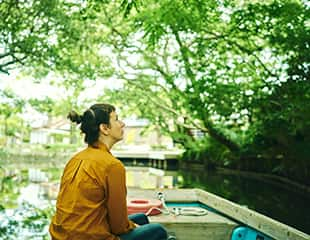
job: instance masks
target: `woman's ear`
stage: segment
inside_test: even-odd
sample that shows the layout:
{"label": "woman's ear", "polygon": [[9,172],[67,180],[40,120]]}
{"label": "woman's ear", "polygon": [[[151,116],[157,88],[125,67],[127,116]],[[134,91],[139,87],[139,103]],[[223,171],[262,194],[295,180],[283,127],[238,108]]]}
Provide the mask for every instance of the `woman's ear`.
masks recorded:
{"label": "woman's ear", "polygon": [[105,124],[101,123],[99,126],[99,128],[100,132],[101,132],[105,135],[109,135],[109,129],[107,124]]}

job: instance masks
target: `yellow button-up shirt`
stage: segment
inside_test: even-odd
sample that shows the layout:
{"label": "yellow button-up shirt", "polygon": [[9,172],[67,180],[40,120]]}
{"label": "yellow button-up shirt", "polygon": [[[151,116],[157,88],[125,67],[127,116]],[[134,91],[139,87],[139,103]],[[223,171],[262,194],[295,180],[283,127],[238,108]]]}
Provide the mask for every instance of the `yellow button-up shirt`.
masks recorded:
{"label": "yellow button-up shirt", "polygon": [[112,155],[104,144],[99,144],[98,149],[90,146],[75,155],[66,165],[61,181],[60,190],[57,198],[56,211],[49,228],[50,233],[53,240],[116,240],[120,239],[116,235],[123,234],[135,228],[134,223],[128,220],[127,212],[126,195],[125,169],[123,164]]}

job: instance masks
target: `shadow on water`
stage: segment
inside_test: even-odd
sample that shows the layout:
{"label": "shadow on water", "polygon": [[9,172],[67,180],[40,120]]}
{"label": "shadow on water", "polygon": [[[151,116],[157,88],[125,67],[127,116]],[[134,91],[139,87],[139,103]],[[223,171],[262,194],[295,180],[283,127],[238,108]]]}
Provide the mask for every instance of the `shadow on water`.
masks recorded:
{"label": "shadow on water", "polygon": [[281,185],[274,183],[256,179],[232,174],[231,175],[215,172],[179,171],[178,174],[182,176],[184,180],[182,187],[191,187],[200,188],[247,207],[272,218],[295,228],[310,235],[310,197],[301,192],[296,191],[296,189],[289,188],[283,184]]}

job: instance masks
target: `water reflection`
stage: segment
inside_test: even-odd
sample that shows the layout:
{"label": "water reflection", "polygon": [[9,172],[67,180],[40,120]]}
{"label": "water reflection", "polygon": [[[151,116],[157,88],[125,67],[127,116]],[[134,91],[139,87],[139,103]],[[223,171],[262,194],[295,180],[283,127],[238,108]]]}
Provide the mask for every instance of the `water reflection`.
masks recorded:
{"label": "water reflection", "polygon": [[[150,189],[165,188],[169,188],[178,187],[182,182],[182,177],[178,176],[177,172],[173,171],[164,171],[164,170],[146,167],[126,167],[126,181],[127,187],[132,188]],[[46,181],[49,180],[45,177],[39,179],[37,174],[33,174],[34,172],[38,172],[43,176],[49,175],[46,171],[44,175],[42,170],[33,170],[29,172],[29,183],[25,186],[20,188],[19,193],[17,200],[17,204],[19,205],[24,202],[27,202],[32,205],[39,207],[45,207],[47,203],[48,205],[50,200],[55,200],[57,197],[59,186],[60,177],[55,181]],[[59,168],[59,175],[61,175],[61,171]]]}
{"label": "water reflection", "polygon": [[[310,210],[309,203],[310,197],[298,192],[294,189],[290,189],[285,186],[264,181],[236,175],[230,175],[213,172],[185,171],[165,171],[153,168],[143,167],[126,167],[126,181],[128,187],[147,189],[183,187],[181,188],[200,188],[223,197],[244,206],[257,211],[265,215],[310,234]],[[59,187],[58,183],[41,183],[39,184],[31,184],[20,190],[21,194],[18,202],[27,201],[37,206],[44,203],[43,199],[56,199]]]}
{"label": "water reflection", "polygon": [[126,183],[127,187],[132,187],[144,189],[166,188],[170,188],[177,187],[179,182],[180,182],[180,178],[178,178],[177,172],[168,172],[160,169],[141,167],[126,167]]}
{"label": "water reflection", "polygon": [[[213,172],[191,171],[165,171],[153,168],[143,167],[126,167],[126,176],[127,186],[130,188],[155,189],[162,188],[200,188],[223,197],[244,206],[257,211],[263,214],[302,231],[306,233],[310,234],[310,211],[309,204],[310,197],[283,186],[264,181],[236,175],[230,175]],[[21,188],[19,197],[16,199],[19,205],[25,202],[40,208],[44,208],[49,205],[54,207],[59,187],[59,181],[62,169],[59,169],[57,181],[45,182],[31,182],[26,186]]]}

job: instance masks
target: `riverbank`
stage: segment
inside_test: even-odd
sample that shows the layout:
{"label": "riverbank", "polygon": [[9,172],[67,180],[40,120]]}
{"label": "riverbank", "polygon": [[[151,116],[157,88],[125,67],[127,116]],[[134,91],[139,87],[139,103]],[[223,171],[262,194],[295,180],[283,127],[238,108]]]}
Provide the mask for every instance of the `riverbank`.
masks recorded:
{"label": "riverbank", "polygon": [[[217,167],[213,170],[207,170],[210,171],[215,171],[221,174],[222,174],[241,176],[261,181],[288,188],[290,190],[292,190],[302,194],[310,198],[310,186],[304,184],[287,178],[276,175],[256,172],[249,171],[245,171],[220,167]],[[206,171],[204,166],[205,165],[197,163],[185,162],[179,164],[180,169],[185,170],[190,169],[193,171],[203,172]]]}
{"label": "riverbank", "polygon": [[[8,170],[15,169],[21,169],[19,170],[28,169],[33,167],[40,168],[63,168],[69,159],[76,151],[71,148],[65,149],[67,150],[51,151],[49,148],[44,151],[32,150],[17,151],[2,153],[0,156],[0,166],[6,167],[4,168]],[[283,177],[271,174],[261,173],[248,171],[244,171],[219,167],[213,170],[217,171],[221,174],[225,174],[243,176],[249,178],[255,179],[269,183],[284,186],[290,189],[298,192],[310,197],[310,187],[302,183]],[[178,161],[173,161],[173,166],[169,165],[159,164],[155,167],[162,168],[168,168],[175,170],[179,168],[182,169],[194,171],[205,171],[205,168],[203,164],[194,163],[188,162],[182,162]],[[136,165],[137,163],[136,159],[129,160],[131,159],[126,158],[126,163]],[[142,160],[141,164],[148,165],[148,160],[144,164]]]}
{"label": "riverbank", "polygon": [[305,195],[310,197],[310,186],[305,185],[289,179],[280,176],[268,174],[253,172],[236,170],[232,169],[222,168],[218,168],[216,169],[219,173],[223,174],[227,174],[231,175],[232,174],[246,177],[256,179],[269,183],[275,184],[280,186],[289,188],[291,190],[295,190],[299,192],[300,193],[304,193]]}

